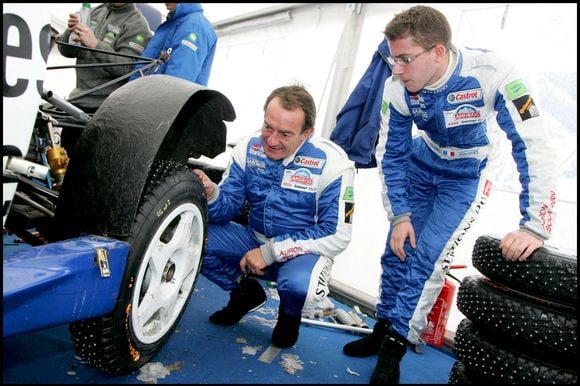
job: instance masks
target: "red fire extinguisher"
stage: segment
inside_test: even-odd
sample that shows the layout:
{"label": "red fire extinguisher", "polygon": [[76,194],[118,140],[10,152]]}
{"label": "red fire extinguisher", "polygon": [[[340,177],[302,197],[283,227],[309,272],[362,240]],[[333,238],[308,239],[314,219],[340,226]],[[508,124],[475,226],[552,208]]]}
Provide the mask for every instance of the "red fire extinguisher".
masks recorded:
{"label": "red fire extinguisher", "polygon": [[[453,302],[456,290],[456,284],[454,283],[446,277],[441,291],[427,318],[427,325],[421,334],[421,337],[424,342],[440,348],[443,344],[446,327],[449,315]],[[466,265],[452,265],[449,269],[462,268],[466,268]],[[461,282],[447,271],[446,276],[449,276],[458,282]]]}

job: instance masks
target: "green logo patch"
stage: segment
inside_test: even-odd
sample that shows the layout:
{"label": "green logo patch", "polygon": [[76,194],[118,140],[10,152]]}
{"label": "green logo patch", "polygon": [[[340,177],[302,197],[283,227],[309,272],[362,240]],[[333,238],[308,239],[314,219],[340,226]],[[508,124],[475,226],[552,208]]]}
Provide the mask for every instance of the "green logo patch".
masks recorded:
{"label": "green logo patch", "polygon": [[135,42],[142,43],[144,42],[144,38],[143,36],[139,34],[140,35],[137,35],[135,39],[137,41]]}
{"label": "green logo patch", "polygon": [[192,40],[190,41],[195,42],[197,39],[197,37],[195,33],[190,33],[189,36],[189,40]]}
{"label": "green logo patch", "polygon": [[513,100],[518,97],[528,93],[528,90],[521,79],[512,82],[506,85],[506,89],[508,98],[509,100]]}
{"label": "green logo patch", "polygon": [[348,201],[354,201],[354,198],[353,187],[347,187],[345,190],[343,198],[343,200]]}
{"label": "green logo patch", "polygon": [[389,107],[387,102],[384,100],[382,101],[381,110],[381,114],[386,114],[386,111],[387,113]]}

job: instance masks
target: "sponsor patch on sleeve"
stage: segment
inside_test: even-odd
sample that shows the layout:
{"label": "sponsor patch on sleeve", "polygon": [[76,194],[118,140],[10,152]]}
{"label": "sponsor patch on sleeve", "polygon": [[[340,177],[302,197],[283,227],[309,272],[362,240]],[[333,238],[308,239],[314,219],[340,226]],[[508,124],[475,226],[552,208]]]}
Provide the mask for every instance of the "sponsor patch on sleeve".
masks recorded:
{"label": "sponsor patch on sleeve", "polygon": [[388,107],[388,102],[383,99],[381,106],[381,114],[383,114],[383,115],[387,113],[389,106]]}
{"label": "sponsor patch on sleeve", "polygon": [[144,48],[143,46],[131,41],[130,43],[129,41],[129,45],[133,48],[141,52],[145,49]]}
{"label": "sponsor patch on sleeve", "polygon": [[344,211],[345,215],[344,220],[345,223],[352,224],[352,222],[354,211],[354,203],[352,202],[346,202],[345,200],[344,205]]}
{"label": "sponsor patch on sleeve", "polygon": [[514,105],[516,108],[522,120],[523,121],[535,117],[540,116],[539,111],[535,105],[533,99],[530,95],[524,95],[513,100]]}
{"label": "sponsor patch on sleeve", "polygon": [[344,205],[344,222],[352,225],[352,221],[354,212],[354,195],[353,188],[354,187],[350,186],[346,188],[342,198]]}
{"label": "sponsor patch on sleeve", "polygon": [[181,41],[182,45],[186,46],[193,50],[194,52],[198,50],[198,47],[193,43],[187,40],[184,39]]}
{"label": "sponsor patch on sleeve", "polygon": [[347,187],[345,190],[344,194],[342,199],[345,201],[352,202],[354,202],[354,196],[353,187]]}
{"label": "sponsor patch on sleeve", "polygon": [[519,79],[514,81],[507,84],[506,86],[506,90],[508,99],[513,101],[515,99],[525,94],[528,94],[529,92],[527,88],[521,79]]}

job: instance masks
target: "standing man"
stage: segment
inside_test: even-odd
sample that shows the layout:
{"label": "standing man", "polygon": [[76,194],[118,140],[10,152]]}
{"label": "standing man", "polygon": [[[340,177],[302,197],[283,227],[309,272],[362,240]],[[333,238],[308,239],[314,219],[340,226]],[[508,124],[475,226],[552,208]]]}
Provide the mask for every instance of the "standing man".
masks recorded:
{"label": "standing man", "polygon": [[[84,47],[110,52],[111,54],[58,44],[58,50],[64,57],[77,58],[76,65],[88,65],[103,64],[100,66],[76,67],[76,86],[71,92],[68,98],[70,102],[88,114],[94,114],[105,99],[114,91],[128,82],[127,78],[114,82],[118,78],[130,73],[134,66],[133,59],[113,54],[116,53],[140,56],[152,35],[146,20],[133,3],[104,3],[91,10],[91,16],[90,25],[86,26],[79,23],[79,15],[75,13],[69,14],[68,29],[56,39],[61,42],[68,43],[71,32],[75,32],[78,37],[77,42]],[[61,144],[68,152],[72,151],[82,133],[82,129],[67,127],[61,133]],[[109,86],[90,91],[109,82],[113,82]]]}
{"label": "standing man", "polygon": [[[89,26],[80,24],[78,14],[74,13],[69,14],[68,28],[57,40],[68,44],[70,32],[76,32],[80,44],[85,47],[117,53],[130,55],[141,56],[152,35],[146,20],[133,3],[103,3],[91,10],[91,20]],[[120,56],[58,44],[58,50],[64,57],[77,58],[76,65],[101,64],[109,63],[118,65],[76,68],[76,88],[70,93],[69,98],[72,103],[87,113],[94,113],[105,99],[116,89],[129,81],[127,79],[117,82],[106,87],[77,98],[76,96],[98,86],[105,84],[131,72],[134,66],[133,59]]]}
{"label": "standing man", "polygon": [[[217,42],[217,36],[212,25],[203,13],[203,9],[200,3],[165,3],[168,13],[167,20],[156,29],[153,37],[143,53],[145,57],[164,60],[162,64],[146,72],[137,72],[129,79],[132,80],[147,75],[163,74],[175,76],[207,87]],[[144,64],[135,65],[135,69],[140,69]]]}
{"label": "standing man", "polygon": [[[209,225],[206,252],[201,272],[209,279],[230,293],[230,300],[224,308],[210,316],[210,322],[221,325],[234,325],[247,313],[262,306],[266,300],[266,295],[260,283],[254,277],[276,282],[280,300],[278,319],[272,335],[272,343],[281,348],[292,347],[298,339],[303,307],[320,302],[328,293],[333,259],[347,247],[351,239],[351,224],[354,208],[353,185],[355,171],[353,164],[339,147],[328,140],[313,136],[316,113],[313,97],[301,85],[276,88],[268,97],[264,106],[264,119],[261,131],[245,138],[234,148],[232,158],[218,186],[202,172],[195,170],[204,185],[209,207]],[[246,201],[249,205],[249,225],[245,227],[231,221],[242,209]]]}
{"label": "standing man", "polygon": [[[522,187],[519,205],[522,217],[518,229],[506,235],[499,245],[506,260],[523,261],[551,236],[554,219],[556,173],[555,154],[550,146],[543,119],[533,99],[529,86],[511,65],[490,52],[474,49],[458,49],[451,44],[451,28],[442,12],[427,6],[415,6],[395,16],[386,26],[385,33],[390,49],[389,62],[393,70],[384,87],[381,128],[376,157],[383,185],[383,203],[391,225],[384,254],[381,258],[382,271],[380,301],[377,307],[377,321],[372,334],[343,346],[344,353],[353,357],[380,354],[370,383],[399,383],[399,362],[407,351],[407,343],[420,344],[420,334],[427,325],[427,317],[443,286],[445,273],[451,265],[455,249],[475,220],[490,194],[491,184],[487,176],[496,144],[488,134],[487,121],[494,118],[512,143],[512,154],[517,166]],[[412,136],[413,123],[418,129],[418,135]]]}

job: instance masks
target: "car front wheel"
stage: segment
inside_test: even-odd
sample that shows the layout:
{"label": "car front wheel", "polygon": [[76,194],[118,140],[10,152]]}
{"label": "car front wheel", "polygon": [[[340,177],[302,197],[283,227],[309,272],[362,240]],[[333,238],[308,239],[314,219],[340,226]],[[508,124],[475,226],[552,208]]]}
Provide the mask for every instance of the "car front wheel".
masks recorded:
{"label": "car front wheel", "polygon": [[131,246],[124,275],[115,309],[105,316],[69,324],[75,349],[88,364],[106,373],[117,375],[130,373],[150,361],[168,339],[180,320],[192,295],[201,268],[207,225],[207,203],[203,193],[203,186],[197,176],[183,165],[166,161],[154,165],[129,236],[125,239]]}

